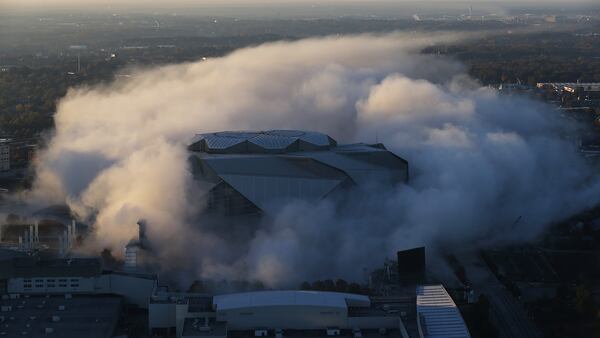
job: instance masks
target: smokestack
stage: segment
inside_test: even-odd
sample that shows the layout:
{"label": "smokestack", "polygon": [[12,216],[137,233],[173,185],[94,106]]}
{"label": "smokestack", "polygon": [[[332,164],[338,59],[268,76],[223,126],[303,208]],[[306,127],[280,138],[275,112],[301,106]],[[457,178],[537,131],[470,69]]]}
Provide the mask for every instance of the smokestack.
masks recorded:
{"label": "smokestack", "polygon": [[23,237],[21,236],[19,236],[18,240],[19,242],[19,246],[18,244],[19,250],[23,250]]}
{"label": "smokestack", "polygon": [[34,226],[30,224],[29,237],[30,248],[33,248],[34,244]]}
{"label": "smokestack", "polygon": [[146,241],[147,240],[146,233],[146,221],[144,220],[139,220],[138,223],[137,222],[139,228],[138,237],[139,242],[142,243]]}
{"label": "smokestack", "polygon": [[39,222],[36,221],[34,227],[35,232],[34,241],[37,243],[39,243]]}

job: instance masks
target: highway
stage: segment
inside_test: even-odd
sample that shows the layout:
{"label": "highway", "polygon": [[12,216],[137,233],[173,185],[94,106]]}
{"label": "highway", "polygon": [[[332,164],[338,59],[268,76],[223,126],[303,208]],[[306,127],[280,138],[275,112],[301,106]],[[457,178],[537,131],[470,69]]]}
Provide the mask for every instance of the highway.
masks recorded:
{"label": "highway", "polygon": [[478,292],[484,294],[488,297],[492,311],[497,323],[501,338],[539,338],[542,336],[528,317],[524,308],[497,279],[484,262],[479,255],[472,255],[459,258],[466,270],[467,275],[472,284],[473,289]]}

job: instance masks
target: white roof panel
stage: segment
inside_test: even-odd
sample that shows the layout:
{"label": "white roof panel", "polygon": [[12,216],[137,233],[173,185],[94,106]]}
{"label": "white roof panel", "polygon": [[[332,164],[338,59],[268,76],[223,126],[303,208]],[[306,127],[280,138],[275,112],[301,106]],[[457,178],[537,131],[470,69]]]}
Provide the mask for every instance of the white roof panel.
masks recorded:
{"label": "white roof panel", "polygon": [[330,146],[330,140],[328,136],[324,134],[315,132],[305,132],[304,135],[300,136],[299,138],[304,141],[318,146]]}
{"label": "white roof panel", "polygon": [[470,338],[470,334],[456,305],[445,289],[442,285],[417,286],[417,304],[418,324],[424,338]]}
{"label": "white roof panel", "polygon": [[274,135],[264,134],[260,134],[252,138],[248,141],[265,149],[284,149],[294,143],[297,139],[293,137],[287,137]]}
{"label": "white roof panel", "polygon": [[370,306],[370,301],[367,296],[343,293],[312,291],[259,291],[255,292],[239,293],[215,296],[213,299],[213,303],[217,311],[229,310],[243,308],[273,306],[305,306],[336,307],[346,311],[349,302],[353,306]]}
{"label": "white roof panel", "polygon": [[204,139],[208,147],[212,149],[226,149],[233,146],[241,143],[246,141],[246,139],[237,137],[222,136],[212,135],[204,135]]}

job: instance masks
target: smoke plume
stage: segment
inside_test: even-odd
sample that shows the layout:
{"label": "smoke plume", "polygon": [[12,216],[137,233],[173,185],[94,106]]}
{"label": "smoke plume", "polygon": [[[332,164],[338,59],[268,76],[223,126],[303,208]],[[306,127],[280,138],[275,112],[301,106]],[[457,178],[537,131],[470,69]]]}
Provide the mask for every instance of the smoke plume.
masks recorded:
{"label": "smoke plume", "polygon": [[[71,89],[59,105],[56,117],[56,132],[47,150],[41,156],[37,171],[38,178],[29,199],[51,203],[65,201],[83,218],[94,223],[95,234],[86,244],[89,249],[112,248],[118,253],[135,233],[137,219],[147,219],[149,237],[164,267],[186,272],[189,277],[254,279],[274,286],[319,278],[359,278],[362,267],[373,267],[399,249],[423,244],[432,249],[468,248],[530,240],[539,235],[546,225],[598,203],[600,183],[567,136],[571,127],[548,106],[523,98],[503,97],[469,79],[462,64],[444,58],[418,53],[425,46],[463,38],[454,34],[425,35],[394,34],[333,37],[274,43],[239,50],[222,58],[134,71],[131,77],[106,86]],[[347,208],[341,210],[328,201],[290,203],[252,232],[234,227],[218,232],[213,222],[196,216],[203,202],[187,166],[186,142],[196,133],[226,130],[288,129],[315,130],[329,134],[341,143],[378,141],[410,162],[411,183],[383,190],[368,186],[356,191]]]}

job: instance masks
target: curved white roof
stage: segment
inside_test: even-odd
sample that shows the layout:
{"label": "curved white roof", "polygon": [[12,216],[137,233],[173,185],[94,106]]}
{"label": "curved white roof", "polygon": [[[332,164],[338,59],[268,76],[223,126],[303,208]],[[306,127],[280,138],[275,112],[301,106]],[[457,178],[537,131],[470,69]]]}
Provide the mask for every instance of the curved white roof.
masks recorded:
{"label": "curved white roof", "polygon": [[346,311],[348,306],[359,307],[370,307],[370,299],[366,296],[353,294],[332,292],[308,291],[258,291],[256,292],[238,293],[215,296],[213,299],[213,305],[217,311],[256,307],[291,306],[330,307],[336,307]]}

